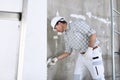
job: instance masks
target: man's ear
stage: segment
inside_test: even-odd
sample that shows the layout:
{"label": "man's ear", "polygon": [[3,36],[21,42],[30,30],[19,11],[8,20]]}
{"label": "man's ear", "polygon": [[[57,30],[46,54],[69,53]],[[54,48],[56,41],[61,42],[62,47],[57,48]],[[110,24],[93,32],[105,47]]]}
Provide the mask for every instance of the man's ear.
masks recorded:
{"label": "man's ear", "polygon": [[61,22],[58,22],[58,24],[61,24]]}

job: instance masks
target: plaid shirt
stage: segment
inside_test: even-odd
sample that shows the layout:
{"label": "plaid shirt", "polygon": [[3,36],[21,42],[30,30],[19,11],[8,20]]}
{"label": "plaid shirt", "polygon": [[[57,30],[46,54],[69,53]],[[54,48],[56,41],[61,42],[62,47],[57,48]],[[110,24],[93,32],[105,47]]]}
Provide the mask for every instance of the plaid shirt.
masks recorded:
{"label": "plaid shirt", "polygon": [[[76,50],[80,52],[86,52],[86,51],[88,47],[89,36],[92,34],[96,33],[96,31],[90,28],[84,21],[81,20],[77,20],[73,22],[68,24],[67,29],[63,34],[64,35],[65,45],[65,52],[71,53],[73,51],[71,50]],[[99,42],[96,38],[95,45],[95,46],[99,44]]]}

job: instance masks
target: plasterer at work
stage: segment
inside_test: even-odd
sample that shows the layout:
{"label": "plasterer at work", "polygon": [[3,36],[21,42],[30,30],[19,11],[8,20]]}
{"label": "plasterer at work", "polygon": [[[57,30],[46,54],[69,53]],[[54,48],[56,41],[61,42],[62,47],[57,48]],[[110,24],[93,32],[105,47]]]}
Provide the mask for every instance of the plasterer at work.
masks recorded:
{"label": "plasterer at work", "polygon": [[70,55],[72,53],[73,49],[77,55],[78,53],[78,59],[77,57],[74,73],[74,79],[72,80],[84,80],[85,75],[84,77],[83,73],[84,73],[86,69],[89,70],[89,71],[91,75],[93,80],[105,80],[104,75],[104,68],[102,58],[102,53],[101,49],[99,45],[99,42],[96,37],[96,31],[90,27],[87,23],[81,20],[77,20],[72,22],[73,23],[68,23],[65,19],[64,17],[56,16],[58,17],[54,17],[51,21],[51,24],[52,28],[56,30],[58,32],[62,32],[64,36],[65,44],[65,49],[64,53],[63,53],[58,56],[51,59],[50,58],[48,64],[51,65],[55,65],[57,61],[58,61]]}

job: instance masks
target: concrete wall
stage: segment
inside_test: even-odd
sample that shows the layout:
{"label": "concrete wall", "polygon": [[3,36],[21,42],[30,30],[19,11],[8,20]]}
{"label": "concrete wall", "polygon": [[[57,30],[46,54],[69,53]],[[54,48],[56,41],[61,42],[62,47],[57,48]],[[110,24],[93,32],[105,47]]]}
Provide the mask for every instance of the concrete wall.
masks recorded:
{"label": "concrete wall", "polygon": [[[72,21],[79,18],[83,19],[91,26],[97,31],[97,36],[101,43],[100,44],[101,47],[103,52],[103,57],[105,69],[105,74],[106,80],[111,80],[112,70],[111,50],[111,42],[110,17],[110,6],[109,1],[111,0],[48,0],[47,3],[47,11],[48,31],[47,29],[48,33],[47,32],[48,38],[47,40],[48,44],[48,48],[47,52],[48,56],[46,57],[51,57],[58,55],[62,52],[64,51],[64,42],[62,36],[57,35],[57,33],[52,31],[51,27],[50,26],[50,20],[55,16],[57,11],[59,12],[60,16],[64,16],[68,21]],[[76,54],[72,54],[71,56],[64,59],[58,62],[57,65],[53,66],[48,68],[48,80],[72,80],[75,63]],[[116,72],[118,73],[120,69],[119,60],[119,55],[117,54],[115,54],[116,68]],[[115,51],[119,51],[119,48],[118,35],[115,35]],[[58,41],[57,39],[58,46],[56,49],[55,44],[55,39],[52,37],[57,36],[58,36]],[[117,22],[115,22],[115,29],[118,29],[117,24]],[[119,78],[115,79],[117,80],[117,79],[119,80]],[[113,3],[116,4],[116,2]],[[88,79],[87,79],[85,80],[90,80]]]}

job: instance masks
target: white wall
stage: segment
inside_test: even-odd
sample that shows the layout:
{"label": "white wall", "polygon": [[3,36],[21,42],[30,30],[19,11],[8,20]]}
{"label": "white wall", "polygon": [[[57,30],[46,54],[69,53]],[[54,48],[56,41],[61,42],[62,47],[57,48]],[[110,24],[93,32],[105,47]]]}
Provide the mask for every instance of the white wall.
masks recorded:
{"label": "white wall", "polygon": [[[27,18],[26,28],[27,30],[25,35],[26,42],[25,40],[24,58],[24,62],[22,78],[19,79],[21,80],[47,80],[46,57],[47,46],[46,45],[47,40],[46,37],[47,32],[46,23],[47,25],[46,20],[46,0],[42,1],[43,0],[28,0],[28,6],[27,15],[25,15]],[[18,27],[19,23],[18,21],[9,20],[5,19],[7,20],[0,20],[0,74],[0,80],[16,80],[17,78],[18,61],[19,53],[19,43],[21,28]],[[15,12],[22,12],[22,4],[23,0],[0,0],[0,11]],[[25,26],[20,26],[23,27]]]}
{"label": "white wall", "polygon": [[23,0],[0,0],[0,11],[5,11],[18,12],[22,12],[22,4]]}
{"label": "white wall", "polygon": [[[19,52],[19,43],[20,27],[17,25],[20,25],[20,23],[17,18],[18,18],[17,15],[18,14],[14,14],[10,13],[12,14],[1,13],[0,16],[0,74],[1,72],[0,76],[0,80],[16,80],[17,78],[17,68]],[[0,0],[0,12],[22,12],[22,1],[24,0]]]}
{"label": "white wall", "polygon": [[18,26],[19,24],[19,22],[17,21],[1,20],[0,21],[0,74],[1,72],[0,76],[0,80],[16,80],[17,65],[18,55],[19,39],[19,33],[20,31]]}

